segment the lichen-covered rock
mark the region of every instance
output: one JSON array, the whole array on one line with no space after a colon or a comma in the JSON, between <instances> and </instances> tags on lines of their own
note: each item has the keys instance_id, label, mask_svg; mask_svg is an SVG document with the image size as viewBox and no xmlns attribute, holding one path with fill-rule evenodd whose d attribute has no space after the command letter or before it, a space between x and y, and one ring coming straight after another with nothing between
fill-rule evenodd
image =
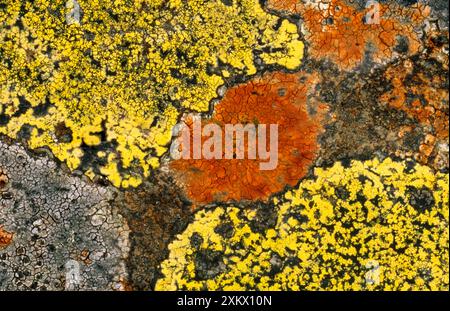
<instances>
[{"instance_id":1,"label":"lichen-covered rock","mask_svg":"<svg viewBox=\"0 0 450 311\"><path fill-rule=\"evenodd\" d=\"M313 290L448 290L448 181L449 177L448 4L446 0L394 1L338 0L142 0L128 1L46 0L33 1L0 0L0 290L154 290L180 289ZM214 155L204 132L200 148L209 156L169 160L168 151L174 126L184 121L190 128L193 114L204 125L226 135L226 125L248 127L256 135L256 128L272 125L278 129L276 166L266 170L260 168L265 159L250 157L250 143L234 144L228 158Z\"/></svg>"},{"instance_id":2,"label":"lichen-covered rock","mask_svg":"<svg viewBox=\"0 0 450 311\"><path fill-rule=\"evenodd\" d=\"M66 162L70 169L80 169L90 176L105 176L117 187L137 187L159 164L159 159L166 151L171 139L172 129L183 110L206 112L212 99L218 97L217 90L229 78L255 75L262 65L291 69L295 69L300 65L303 54L303 43L299 40L298 27L291 22L266 12L257 0L241 0L228 3L219 0L171 1L55 1L23 2L11 0L1 4L0 12L0 133L16 139L26 140L31 148L48 147L59 160Z\"/></svg>"},{"instance_id":3,"label":"lichen-covered rock","mask_svg":"<svg viewBox=\"0 0 450 311\"><path fill-rule=\"evenodd\" d=\"M383 63L397 57L399 48L410 55L423 50L421 44L422 30L426 23L430 21L431 8L426 3L415 1L413 5L407 6L391 1L384 2L378 1L347 1L340 0L322 1L277 0L269 0L267 6L272 9L290 12L299 14L303 20L302 29L312 58L330 60L343 70L352 70L359 66L368 58L377 63Z\"/></svg>"},{"instance_id":4,"label":"lichen-covered rock","mask_svg":"<svg viewBox=\"0 0 450 311\"><path fill-rule=\"evenodd\" d=\"M354 160L347 163L337 163L329 168L315 168L313 178L302 181L299 186L274 199L271 205L243 209L238 207L220 207L198 212L193 223L169 246L170 256L162 265L163 278L155 285L158 290L406 290L449 290L449 252L448 247L449 205L448 196L449 174L435 173L430 168L411 162L397 162L387 158L381 161L376 159L363 162Z\"/></svg>"}]
</instances>

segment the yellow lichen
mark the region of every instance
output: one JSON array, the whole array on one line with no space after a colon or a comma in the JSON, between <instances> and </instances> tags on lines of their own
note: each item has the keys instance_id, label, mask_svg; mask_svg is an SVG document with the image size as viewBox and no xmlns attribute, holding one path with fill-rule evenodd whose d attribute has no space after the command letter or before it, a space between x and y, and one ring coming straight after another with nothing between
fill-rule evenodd
<instances>
[{"instance_id":1,"label":"yellow lichen","mask_svg":"<svg viewBox=\"0 0 450 311\"><path fill-rule=\"evenodd\" d=\"M315 168L314 178L305 180L295 189L274 200L272 207L249 209L241 209L234 207L219 207L212 210L198 212L193 223L169 246L170 254L168 259L162 263L163 278L157 282L156 290L175 290L179 289L196 290L222 290L243 289L268 290L448 290L449 280L448 226L449 208L448 196L449 174L434 173L430 168L409 162L397 162L388 158L384 160L352 161L348 167L338 162L332 168Z\"/></svg>"},{"instance_id":2,"label":"yellow lichen","mask_svg":"<svg viewBox=\"0 0 450 311\"><path fill-rule=\"evenodd\" d=\"M171 138L171 131L183 109L200 112L208 110L209 102L217 96L216 91L226 78L237 74L252 75L256 73L255 55L268 65L279 65L291 70L299 66L303 53L303 44L299 39L296 25L264 11L257 0L240 0L228 5L219 0L121 1L9 1L2 1L0 9L0 133L16 138L24 133L30 148L49 147L58 159L67 163L70 169L82 169L91 175L105 175L114 185L125 187L137 185L159 164L159 159L166 151ZM71 134L63 139L58 133L58 128L62 128ZM98 148L104 154L103 161L97 161ZM79 14L71 14L79 7Z\"/></svg>"}]
</instances>

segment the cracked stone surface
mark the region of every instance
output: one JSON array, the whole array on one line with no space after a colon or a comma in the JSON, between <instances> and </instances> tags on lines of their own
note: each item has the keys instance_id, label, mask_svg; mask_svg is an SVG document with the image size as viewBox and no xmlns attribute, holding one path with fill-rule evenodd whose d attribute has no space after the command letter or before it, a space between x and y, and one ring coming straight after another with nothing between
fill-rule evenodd
<instances>
[{"instance_id":1,"label":"cracked stone surface","mask_svg":"<svg viewBox=\"0 0 450 311\"><path fill-rule=\"evenodd\" d=\"M123 286L122 282L127 276L125 264L129 249L129 230L123 218L110 203L116 194L109 188L94 185L79 177L69 176L59 169L55 161L51 160L46 156L32 156L23 148L16 144L10 145L0 141L0 180L2 180L0 190L0 226L2 234L0 246L4 247L0 254L0 290L60 290L67 289L90 290L104 290L119 289ZM4 246L4 231L11 233L13 238Z\"/></svg>"}]
</instances>

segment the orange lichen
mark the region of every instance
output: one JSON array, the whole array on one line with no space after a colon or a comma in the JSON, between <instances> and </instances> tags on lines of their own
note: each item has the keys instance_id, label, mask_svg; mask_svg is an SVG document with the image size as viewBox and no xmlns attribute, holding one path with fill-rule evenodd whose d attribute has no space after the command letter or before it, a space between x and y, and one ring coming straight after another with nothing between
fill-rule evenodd
<instances>
[{"instance_id":1,"label":"orange lichen","mask_svg":"<svg viewBox=\"0 0 450 311\"><path fill-rule=\"evenodd\" d=\"M130 292L133 291L133 288L129 281L122 277L120 277L120 288L116 289L117 290Z\"/></svg>"},{"instance_id":2,"label":"orange lichen","mask_svg":"<svg viewBox=\"0 0 450 311\"><path fill-rule=\"evenodd\" d=\"M303 4L299 1L287 0L289 1L269 0L267 6L271 9L281 10L300 14L304 21L304 26L306 41L310 44L309 51L311 56L318 59L328 59L336 63L340 69L349 70L361 64L370 44L372 50L372 57L375 62L380 62L391 59L398 41L398 37L402 36L408 40L408 53L413 54L419 51L420 45L418 34L414 31L415 27L420 25L430 13L430 8L419 3L406 8L396 4L379 4L375 6L370 6L363 10L359 10L341 0L333 0L325 2Z\"/></svg>"},{"instance_id":3,"label":"orange lichen","mask_svg":"<svg viewBox=\"0 0 450 311\"><path fill-rule=\"evenodd\" d=\"M6 229L5 231L1 225L0 227L0 249L7 247L12 241L13 237L13 233L7 232Z\"/></svg>"},{"instance_id":4,"label":"orange lichen","mask_svg":"<svg viewBox=\"0 0 450 311\"><path fill-rule=\"evenodd\" d=\"M318 147L316 140L318 135L322 130L321 122L327 107L321 103L315 102L308 96L318 81L317 75L304 73L291 74L279 73L271 73L247 83L228 90L223 100L215 107L215 111L211 119L202 121L202 127L208 124L219 124L224 134L224 124L267 124L278 124L278 166L273 170L260 170L260 159L183 159L172 161L171 165L189 197L196 203L206 203L214 201L218 201L267 199L271 194L280 191L287 185L294 185L307 173L308 167L315 158ZM186 123L192 129L192 119L187 118Z\"/></svg>"},{"instance_id":5,"label":"orange lichen","mask_svg":"<svg viewBox=\"0 0 450 311\"><path fill-rule=\"evenodd\" d=\"M407 59L388 68L385 75L387 81L390 81L392 88L387 92L380 96L380 102L403 111L409 116L417 120L425 128L425 135L423 140L420 145L416 159L423 163L427 163L428 159L432 154L437 143L440 142L448 142L449 135L448 108L449 101L448 88L448 76L447 78L448 67L441 70L434 70L429 65L421 65L419 61L414 61L411 59ZM399 136L412 130L412 127L401 129ZM429 53L433 56L433 51L438 47L429 46Z\"/></svg>"},{"instance_id":6,"label":"orange lichen","mask_svg":"<svg viewBox=\"0 0 450 311\"><path fill-rule=\"evenodd\" d=\"M92 260L90 257L91 252L87 249L83 249L79 254L78 253L77 260L83 263L88 266L89 265L91 265L93 261Z\"/></svg>"},{"instance_id":7,"label":"orange lichen","mask_svg":"<svg viewBox=\"0 0 450 311\"><path fill-rule=\"evenodd\" d=\"M285 11L295 13L299 12L301 4L299 0L271 0L267 1L267 7L270 9L281 11Z\"/></svg>"},{"instance_id":8,"label":"orange lichen","mask_svg":"<svg viewBox=\"0 0 450 311\"><path fill-rule=\"evenodd\" d=\"M433 126L436 136L441 139L448 138L448 115L444 110L446 105L448 108L448 92L445 87L438 87L444 85L441 76L426 77L424 72L419 72L413 75L413 66L412 61L408 60L399 65L389 68L386 73L386 78L391 82L393 86L392 90L382 95L380 99L383 102L388 103L391 107L403 110L409 115L417 119L420 123ZM406 79L411 79L411 83L405 83Z\"/></svg>"}]
</instances>

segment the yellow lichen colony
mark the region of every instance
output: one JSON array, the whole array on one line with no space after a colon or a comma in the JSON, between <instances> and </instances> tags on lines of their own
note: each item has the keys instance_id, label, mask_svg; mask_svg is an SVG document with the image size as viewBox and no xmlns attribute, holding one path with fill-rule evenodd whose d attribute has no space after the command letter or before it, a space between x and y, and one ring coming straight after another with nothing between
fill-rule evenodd
<instances>
[{"instance_id":1,"label":"yellow lichen colony","mask_svg":"<svg viewBox=\"0 0 450 311\"><path fill-rule=\"evenodd\" d=\"M243 0L230 2L197 0L105 1L10 1L0 1L0 133L14 138L23 135L31 148L48 147L59 160L66 162L70 169L83 169L88 176L104 175L117 187L138 186L151 170L159 165L159 159L167 150L172 128L183 111L203 112L208 110L210 101L217 96L216 91L226 78L235 75L252 75L256 73L255 58L259 57L263 63L293 69L299 67L303 54L303 44L299 39L296 25L264 11L257 0ZM71 14L79 7L79 14Z\"/></svg>"},{"instance_id":2,"label":"yellow lichen colony","mask_svg":"<svg viewBox=\"0 0 450 311\"><path fill-rule=\"evenodd\" d=\"M361 290L448 290L449 280L448 225L449 209L448 195L449 175L441 173L436 174L428 167L408 162L397 162L388 158L382 161L376 159L363 162L354 160L347 168L341 162L328 169L316 168L313 178L304 180L296 189L287 192L281 199L274 199L273 206L267 208L275 214L273 218L258 219L261 208L241 209L234 207L222 207L198 212L193 223L169 246L170 256L162 265L163 278L156 285L157 290L174 290L178 289L197 290Z\"/></svg>"}]
</instances>

